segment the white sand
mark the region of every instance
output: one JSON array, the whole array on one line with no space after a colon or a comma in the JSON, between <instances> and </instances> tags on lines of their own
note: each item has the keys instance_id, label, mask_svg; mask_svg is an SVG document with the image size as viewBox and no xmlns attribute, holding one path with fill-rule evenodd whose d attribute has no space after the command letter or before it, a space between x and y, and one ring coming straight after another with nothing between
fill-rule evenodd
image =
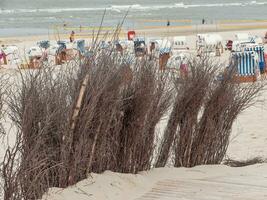
<instances>
[{"instance_id":1,"label":"white sand","mask_svg":"<svg viewBox=\"0 0 267 200\"><path fill-rule=\"evenodd\" d=\"M254 199L261 200L267 199L267 177L266 172L267 168L267 164L262 164L241 168L232 168L225 166L201 166L189 169L181 168L177 169L171 168L154 169L149 172L145 172L135 175L120 174L109 172L99 175L93 174L92 178L82 181L76 185L65 190L57 189L51 189L48 196L43 199L56 200L112 200L152 200L156 199L165 200L177 200L175 199L187 200L250 200Z\"/></svg>"},{"instance_id":2,"label":"white sand","mask_svg":"<svg viewBox=\"0 0 267 200\"><path fill-rule=\"evenodd\" d=\"M267 93L265 90L260 100L264 101L262 103L258 102L255 106L251 107L241 114L235 122L233 127L232 134L232 138L227 154L230 157L234 159L244 160L255 157L261 157L265 159L267 158L267 130L266 126L267 118L267 104L266 106Z\"/></svg>"},{"instance_id":3,"label":"white sand","mask_svg":"<svg viewBox=\"0 0 267 200\"><path fill-rule=\"evenodd\" d=\"M224 166L202 166L189 169L180 168L180 169L167 168L163 169L156 169L136 175L119 174L110 172L106 172L100 175L92 174L92 178L82 181L75 186L69 188L64 190L54 188L50 190L49 195L43 198L50 200L83 200L87 199L98 200L107 200L158 199L163 200L186 199L190 200L197 199L208 199L212 200L221 199L245 200L254 199L267 199L267 164L263 164L240 168L231 168ZM267 119L267 105L265 100L267 97L267 91L264 91L260 99L263 101L250 108L240 115L234 124L232 134L232 139L227 154L231 158L242 160L255 157L267 158L267 129L266 125ZM9 44L15 44L22 48L28 48L34 45L39 38L34 38L27 40L18 38L18 40L5 40ZM265 30L252 30L250 31L221 32L222 37L226 40L234 38L234 34L238 32L248 32L254 35L264 36ZM195 36L190 34L187 38L191 49L195 47ZM224 54L221 61L226 60L229 54ZM164 120L161 124L160 130L164 130ZM4 155L1 149L0 157Z\"/></svg>"},{"instance_id":4,"label":"white sand","mask_svg":"<svg viewBox=\"0 0 267 200\"><path fill-rule=\"evenodd\" d=\"M5 45L17 45L22 51L32 46L36 46L36 41L47 40L54 41L59 37L54 35L49 35L51 36L35 36L15 37L0 38L0 45L4 44ZM230 39L234 39L235 34L238 33L248 33L252 35L257 35L261 37L264 37L267 30L267 29L254 29L250 30L240 30L234 31L212 32L209 33L216 33L221 35L225 41ZM166 37L166 38L178 35L181 35L180 31L175 29L171 32L166 32L166 33L162 35L158 35L158 33L164 32L162 31L164 30L160 29L156 31L151 30L150 29L148 33L141 33L139 34L140 36L149 37ZM196 38L196 34L191 32L191 33L186 35L186 37L188 44L191 49L196 47L195 46ZM67 35L61 35L60 38L62 40L68 40L69 36ZM93 39L90 37L83 36L85 37L81 37L86 40L86 41L90 41ZM126 33L124 35L120 35L120 38L122 38L126 39L127 36ZM77 36L76 40L82 38ZM137 33L138 34L138 30Z\"/></svg>"}]
</instances>

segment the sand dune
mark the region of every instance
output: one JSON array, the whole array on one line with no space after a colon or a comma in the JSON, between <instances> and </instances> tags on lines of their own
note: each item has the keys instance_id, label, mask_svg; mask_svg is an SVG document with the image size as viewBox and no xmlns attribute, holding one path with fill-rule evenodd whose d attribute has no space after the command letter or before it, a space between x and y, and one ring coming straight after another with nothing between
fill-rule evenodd
<instances>
[{"instance_id":1,"label":"sand dune","mask_svg":"<svg viewBox=\"0 0 267 200\"><path fill-rule=\"evenodd\" d=\"M87 199L98 200L153 200L157 199L164 200L174 200L178 199L185 200L213 200L217 199L224 200L253 200L251 199L263 200L267 198L267 178L266 174L267 164L261 164L252 166L240 168L232 168L225 166L201 166L190 169L180 168L179 169L171 168L154 169L149 172L144 172L137 175L121 174L106 172L101 175L92 174L92 178L82 181L75 186L64 190L54 188L49 191L49 196L43 197L52 200L71 200L76 199L83 200Z\"/></svg>"}]
</instances>

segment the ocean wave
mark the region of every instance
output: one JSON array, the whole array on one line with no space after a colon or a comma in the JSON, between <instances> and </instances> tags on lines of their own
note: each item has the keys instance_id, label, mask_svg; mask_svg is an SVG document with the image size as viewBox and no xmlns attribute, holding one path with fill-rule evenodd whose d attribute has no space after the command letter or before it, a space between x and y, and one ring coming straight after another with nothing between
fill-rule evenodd
<instances>
[{"instance_id":1,"label":"ocean wave","mask_svg":"<svg viewBox=\"0 0 267 200\"><path fill-rule=\"evenodd\" d=\"M108 8L113 9L117 10L115 9L122 10L128 10L129 8L132 9L145 9L149 7L144 6L139 5L141 4L133 4L131 5L113 5Z\"/></svg>"},{"instance_id":2,"label":"ocean wave","mask_svg":"<svg viewBox=\"0 0 267 200\"><path fill-rule=\"evenodd\" d=\"M108 10L108 8L49 8L45 9L0 9L0 14L4 14L21 13L37 13L39 12L52 13L71 12L78 12L89 11L93 11Z\"/></svg>"},{"instance_id":3,"label":"ocean wave","mask_svg":"<svg viewBox=\"0 0 267 200\"><path fill-rule=\"evenodd\" d=\"M261 2L255 1L252 1L248 2L241 2L225 3L218 3L202 4L189 4L179 3L175 4L175 7L182 8L189 8L206 7L222 7L239 6L251 6L255 5L253 6L262 5L267 5L267 1Z\"/></svg>"},{"instance_id":4,"label":"ocean wave","mask_svg":"<svg viewBox=\"0 0 267 200\"><path fill-rule=\"evenodd\" d=\"M184 5L184 8L190 8L205 7L220 7L235 6L241 6L244 4L242 3L217 3L213 4L198 4L188 5Z\"/></svg>"},{"instance_id":5,"label":"ocean wave","mask_svg":"<svg viewBox=\"0 0 267 200\"><path fill-rule=\"evenodd\" d=\"M0 14L4 14L23 13L35 13L42 12L51 13L72 12L77 12L96 11L100 11L109 10L117 12L128 11L126 10L134 11L155 10L166 9L179 8L183 8L187 9L188 8L209 7L221 7L242 6L252 6L267 5L267 1L251 1L249 2L244 2L222 3L216 3L190 4L186 4L182 2L169 5L164 4L160 5L142 5L138 4L126 5L112 5L107 7L103 7L93 8L94 7L86 8L58 8L36 9L0 9Z\"/></svg>"},{"instance_id":6,"label":"ocean wave","mask_svg":"<svg viewBox=\"0 0 267 200\"><path fill-rule=\"evenodd\" d=\"M189 8L208 7L222 7L241 6L252 6L263 5L267 5L267 1L261 2L256 1L252 1L250 2L242 2L224 3L213 3L195 4L186 4L182 2L173 4L171 5L153 5L141 6L140 4L128 5L115 5L110 7L112 11L113 10L117 10L119 11L131 9L129 10L155 10L173 8Z\"/></svg>"}]
</instances>

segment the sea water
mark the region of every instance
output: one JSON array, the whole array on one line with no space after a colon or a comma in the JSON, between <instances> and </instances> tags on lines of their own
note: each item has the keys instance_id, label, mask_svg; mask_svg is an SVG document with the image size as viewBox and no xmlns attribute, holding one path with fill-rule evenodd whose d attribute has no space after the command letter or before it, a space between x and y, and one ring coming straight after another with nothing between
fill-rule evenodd
<instances>
[{"instance_id":1,"label":"sea water","mask_svg":"<svg viewBox=\"0 0 267 200\"><path fill-rule=\"evenodd\" d=\"M247 0L185 0L182 2L170 0L0 0L0 36L7 34L25 34L29 32L36 33L45 32L60 26L79 27L90 27L99 26L105 11L103 26L113 26L119 23L126 16L124 26L130 28L139 28L153 26L164 26L169 19L172 25L177 25L200 24L204 18L206 23L217 23L224 20L263 20L267 19L267 0L259 0L255 1Z\"/></svg>"}]
</instances>

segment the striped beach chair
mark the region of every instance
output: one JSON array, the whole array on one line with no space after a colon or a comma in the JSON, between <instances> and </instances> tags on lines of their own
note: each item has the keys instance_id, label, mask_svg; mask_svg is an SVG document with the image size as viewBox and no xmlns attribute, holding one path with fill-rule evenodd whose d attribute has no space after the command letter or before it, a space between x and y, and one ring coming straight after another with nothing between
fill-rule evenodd
<instances>
[{"instance_id":1,"label":"striped beach chair","mask_svg":"<svg viewBox=\"0 0 267 200\"><path fill-rule=\"evenodd\" d=\"M160 48L159 51L159 64L160 70L165 70L166 67L169 59L170 57L171 48L165 47L164 48Z\"/></svg>"},{"instance_id":2,"label":"striped beach chair","mask_svg":"<svg viewBox=\"0 0 267 200\"><path fill-rule=\"evenodd\" d=\"M239 82L249 82L256 81L257 78L259 65L258 64L258 57L254 51L246 51L242 52L237 52L233 53L233 57L237 68L237 73L236 78L238 81Z\"/></svg>"},{"instance_id":3,"label":"striped beach chair","mask_svg":"<svg viewBox=\"0 0 267 200\"><path fill-rule=\"evenodd\" d=\"M257 56L258 54L259 62L259 68L261 73L264 73L265 71L265 63L264 50L264 46L260 46L259 45L251 47L246 47L245 46L244 51L248 52L246 51L252 51L256 52Z\"/></svg>"}]
</instances>

